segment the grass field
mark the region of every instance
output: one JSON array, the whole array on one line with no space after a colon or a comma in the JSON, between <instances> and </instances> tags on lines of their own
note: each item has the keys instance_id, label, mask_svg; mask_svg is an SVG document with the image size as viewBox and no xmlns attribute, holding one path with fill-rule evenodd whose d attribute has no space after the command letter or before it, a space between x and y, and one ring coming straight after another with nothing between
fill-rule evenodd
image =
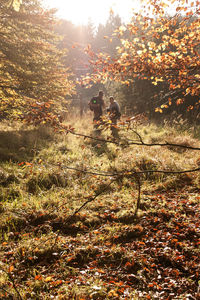
<instances>
[{"instance_id":1,"label":"grass field","mask_svg":"<svg viewBox=\"0 0 200 300\"><path fill-rule=\"evenodd\" d=\"M153 144L161 143L178 144L188 147L200 147L199 128L193 128L181 121L174 125L132 124L128 130L125 124L121 124L120 139L115 143L111 143L110 130L103 130L100 136L94 133L91 118L86 117L81 120L69 120L77 133L92 135L96 140L71 134L59 134L44 126L37 129L18 124L2 123L0 130L0 230L1 234L0 249L0 298L5 299L168 299L200 299L200 250L200 178L199 171L182 173L180 171L197 169L200 165L199 150L170 146L150 146L129 144L142 141ZM137 213L135 215L138 196L140 201Z\"/></svg>"}]
</instances>

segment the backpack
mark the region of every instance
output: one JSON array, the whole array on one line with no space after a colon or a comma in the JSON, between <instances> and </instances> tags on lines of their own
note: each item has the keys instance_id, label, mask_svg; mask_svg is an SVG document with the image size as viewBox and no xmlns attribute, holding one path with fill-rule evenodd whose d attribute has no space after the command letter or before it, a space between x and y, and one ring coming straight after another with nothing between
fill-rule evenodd
<instances>
[{"instance_id":1,"label":"backpack","mask_svg":"<svg viewBox=\"0 0 200 300\"><path fill-rule=\"evenodd\" d=\"M99 98L98 97L94 97L90 100L89 105L89 107L91 111L97 112L101 112L101 106L100 106L96 104L101 104L99 102Z\"/></svg>"},{"instance_id":2,"label":"backpack","mask_svg":"<svg viewBox=\"0 0 200 300\"><path fill-rule=\"evenodd\" d=\"M94 109L93 103L94 104L98 103L97 102L96 97L93 97L90 101L89 103L89 107L92 112Z\"/></svg>"}]
</instances>

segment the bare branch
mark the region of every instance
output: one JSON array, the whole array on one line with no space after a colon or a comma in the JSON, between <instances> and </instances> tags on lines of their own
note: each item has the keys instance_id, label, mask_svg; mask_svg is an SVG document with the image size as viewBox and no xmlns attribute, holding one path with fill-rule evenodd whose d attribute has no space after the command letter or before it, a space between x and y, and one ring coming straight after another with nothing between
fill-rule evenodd
<instances>
[{"instance_id":1,"label":"bare branch","mask_svg":"<svg viewBox=\"0 0 200 300\"><path fill-rule=\"evenodd\" d=\"M138 174L155 173L174 174L179 174L195 172L200 171L200 166L199 168L184 170L179 171L167 170L149 170L137 171L130 169L132 170L124 170L114 173L103 173L93 172L85 170L82 170L74 167L74 168L66 166L60 165L59 165L61 168L65 168L71 170L77 171L77 172L89 174L106 177L126 176L130 175L131 172L132 176L134 174ZM53 165L56 166L58 166L57 165ZM116 181L116 178L115 179Z\"/></svg>"},{"instance_id":2,"label":"bare branch","mask_svg":"<svg viewBox=\"0 0 200 300\"><path fill-rule=\"evenodd\" d=\"M166 142L164 143L145 143L139 133L133 130L135 134L139 137L140 141L141 142L137 142L127 138L128 146L131 145L144 146L151 147L156 146L167 147L171 146L172 147L178 147L186 149L195 150L200 150L200 148L199 147L195 147L183 145ZM75 132L71 130L67 130L67 132L72 134L78 136L82 137L87 138L101 142L110 143L118 145L123 145L123 143L113 140L109 140L101 138L94 137L92 136L79 133L75 133Z\"/></svg>"},{"instance_id":3,"label":"bare branch","mask_svg":"<svg viewBox=\"0 0 200 300\"><path fill-rule=\"evenodd\" d=\"M111 180L104 188L96 191L94 196L90 196L87 201L82 204L84 205L82 205L76 210L75 211L72 215L67 218L66 222L70 222L68 221L70 220L81 210L89 203L93 201L100 195L104 193L113 182L115 180Z\"/></svg>"},{"instance_id":4,"label":"bare branch","mask_svg":"<svg viewBox=\"0 0 200 300\"><path fill-rule=\"evenodd\" d=\"M89 203L93 201L100 195L106 191L111 184L112 184L113 180L111 181L102 189L101 190L97 190L94 196L92 196L88 197L87 201L82 204L79 208L75 210L73 214L68 217L65 222L66 223L72 220L74 216L78 213ZM56 245L57 242L59 237L59 230L56 235L56 237L53 245L52 248Z\"/></svg>"}]
</instances>

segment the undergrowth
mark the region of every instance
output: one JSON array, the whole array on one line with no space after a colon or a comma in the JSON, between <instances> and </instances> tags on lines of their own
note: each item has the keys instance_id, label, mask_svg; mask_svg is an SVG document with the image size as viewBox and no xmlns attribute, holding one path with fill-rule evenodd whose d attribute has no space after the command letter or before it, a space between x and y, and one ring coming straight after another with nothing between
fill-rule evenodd
<instances>
[{"instance_id":1,"label":"undergrowth","mask_svg":"<svg viewBox=\"0 0 200 300\"><path fill-rule=\"evenodd\" d=\"M128 146L126 139L138 142L140 135L145 143L162 143L167 142L199 147L200 143L195 137L197 128L193 136L191 128L177 131L176 126L167 125L160 127L153 124L137 126L137 135L134 126L128 132L122 122L119 143L114 144L82 137L55 133L47 127L33 128L2 124L0 135L0 231L1 235L0 254L0 298L5 299L156 299L197 299L199 291L199 234L199 198L200 177L198 172L178 174L160 173L154 171L177 171L194 169L199 166L199 151L169 146L158 146L152 147L132 145ZM72 120L75 131L98 137L93 130L90 119ZM115 177L114 173L129 171L144 172L140 174L141 194L139 209L136 217L134 213L138 197L138 185L134 176ZM110 139L111 132L103 130L100 139Z\"/></svg>"}]
</instances>

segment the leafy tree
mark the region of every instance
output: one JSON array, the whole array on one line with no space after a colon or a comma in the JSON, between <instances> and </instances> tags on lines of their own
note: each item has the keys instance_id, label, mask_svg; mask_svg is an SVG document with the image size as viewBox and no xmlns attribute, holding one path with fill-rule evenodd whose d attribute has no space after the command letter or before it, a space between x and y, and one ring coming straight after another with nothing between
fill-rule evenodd
<instances>
[{"instance_id":1,"label":"leafy tree","mask_svg":"<svg viewBox=\"0 0 200 300\"><path fill-rule=\"evenodd\" d=\"M50 10L48 11L43 9L39 0L23 0L19 8L11 6L7 2L0 4L0 33L1 37L0 42L0 95L1 99L0 110L0 116L12 115L24 118L30 122L48 122L55 123L59 110L59 105L65 100L66 95L70 95L73 91L73 85L69 78L69 73L62 63L63 52L57 49L56 45L59 40L53 32L54 18L54 11Z\"/></svg>"},{"instance_id":2,"label":"leafy tree","mask_svg":"<svg viewBox=\"0 0 200 300\"><path fill-rule=\"evenodd\" d=\"M91 79L95 82L100 80L104 82L110 79L129 85L137 79L148 80L156 87L162 84L170 89L171 93L166 93L166 87L164 90L166 96L162 107L157 108L161 113L163 109L172 105L174 99L178 105L189 99L187 96L196 97L195 105L187 105L187 109L193 109L196 104L198 106L199 102L200 86L199 87L200 77L199 73L200 65L200 61L199 57L200 53L199 45L200 29L200 22L199 18L200 8L200 4L198 1L188 4L187 1L175 2L173 0L167 1L158 0L160 1L149 1L149 4L144 1L144 7L141 14L136 13L129 24L125 26L121 26L116 34L121 35L120 45L117 49L118 53L115 59L103 53L96 55L91 52L91 62L94 68L94 73ZM176 13L172 16L167 15L168 10L173 3ZM126 38L122 37L126 32Z\"/></svg>"},{"instance_id":3,"label":"leafy tree","mask_svg":"<svg viewBox=\"0 0 200 300\"><path fill-rule=\"evenodd\" d=\"M2 0L2 5L3 5L9 8L9 7L14 9L15 11L19 11L22 1L23 0Z\"/></svg>"}]
</instances>

